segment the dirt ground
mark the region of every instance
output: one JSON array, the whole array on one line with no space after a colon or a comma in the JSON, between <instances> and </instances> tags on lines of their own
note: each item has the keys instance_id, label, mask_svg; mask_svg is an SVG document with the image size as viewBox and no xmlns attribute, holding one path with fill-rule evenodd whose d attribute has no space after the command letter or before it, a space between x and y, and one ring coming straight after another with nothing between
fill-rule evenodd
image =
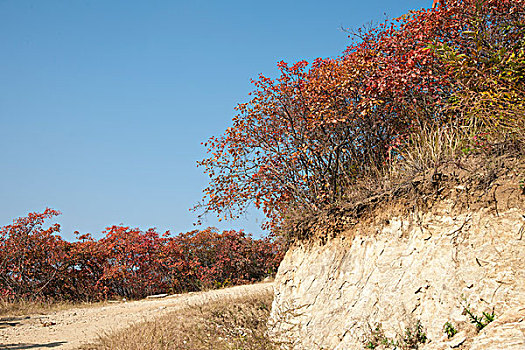
<instances>
[{"instance_id":1,"label":"dirt ground","mask_svg":"<svg viewBox=\"0 0 525 350\"><path fill-rule=\"evenodd\" d=\"M259 293L267 289L272 289L272 283L261 283L252 285L238 286L230 288L205 292L192 293L173 295L158 299L148 299L130 302L121 302L101 307L85 308L76 308L44 314L0 318L0 349L20 350L25 349L74 349L83 344L89 343L97 339L100 335L110 333L136 323L188 307L197 307L213 300L225 299Z\"/></svg>"}]
</instances>

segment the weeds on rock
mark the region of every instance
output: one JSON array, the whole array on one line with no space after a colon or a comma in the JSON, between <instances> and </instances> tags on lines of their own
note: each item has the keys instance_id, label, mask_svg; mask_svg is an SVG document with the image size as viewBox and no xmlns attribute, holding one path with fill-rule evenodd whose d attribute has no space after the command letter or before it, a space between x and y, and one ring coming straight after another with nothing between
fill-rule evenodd
<instances>
[{"instance_id":1,"label":"weeds on rock","mask_svg":"<svg viewBox=\"0 0 525 350\"><path fill-rule=\"evenodd\" d=\"M395 346L395 342L386 337L381 326L382 325L376 325L376 327L372 330L371 331L369 339L365 341L365 349L376 349L379 345L388 346Z\"/></svg>"},{"instance_id":2,"label":"weeds on rock","mask_svg":"<svg viewBox=\"0 0 525 350\"><path fill-rule=\"evenodd\" d=\"M423 327L420 321L418 320L415 325L411 328L406 328L405 335L403 339L403 343L405 344L405 349L418 349L418 344L422 344L426 343L427 339L426 333L424 332Z\"/></svg>"},{"instance_id":3,"label":"weeds on rock","mask_svg":"<svg viewBox=\"0 0 525 350\"><path fill-rule=\"evenodd\" d=\"M449 339L453 337L458 332L456 328L449 322L446 322L443 327L443 329L445 333Z\"/></svg>"},{"instance_id":4,"label":"weeds on rock","mask_svg":"<svg viewBox=\"0 0 525 350\"><path fill-rule=\"evenodd\" d=\"M371 330L368 340L367 338L364 343L365 349L384 349L403 350L418 349L420 344L426 343L427 337L422 325L419 320L411 327L407 327L403 336L397 335L397 340L388 338L384 333L380 324Z\"/></svg>"},{"instance_id":5,"label":"weeds on rock","mask_svg":"<svg viewBox=\"0 0 525 350\"><path fill-rule=\"evenodd\" d=\"M474 324L475 325L477 330L479 331L481 330L495 319L495 315L494 311L490 312L492 313L482 312L482 316L476 316L473 312L470 307L470 304L464 299L463 307L464 311L468 316L470 320L470 322Z\"/></svg>"}]
</instances>

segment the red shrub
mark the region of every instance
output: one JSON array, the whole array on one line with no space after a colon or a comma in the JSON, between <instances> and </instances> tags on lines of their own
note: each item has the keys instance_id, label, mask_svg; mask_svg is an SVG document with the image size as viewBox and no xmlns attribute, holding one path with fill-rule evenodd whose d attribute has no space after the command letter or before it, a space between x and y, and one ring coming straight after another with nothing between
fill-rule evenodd
<instances>
[{"instance_id":1,"label":"red shrub","mask_svg":"<svg viewBox=\"0 0 525 350\"><path fill-rule=\"evenodd\" d=\"M266 239L256 240L242 231L225 231L220 233L215 229L209 228L202 231L194 231L182 234L174 238L174 242L184 249L186 257L192 257L197 271L196 277L204 287L213 287L254 282L274 273L279 265L275 263L274 256L278 254L270 240Z\"/></svg>"},{"instance_id":2,"label":"red shrub","mask_svg":"<svg viewBox=\"0 0 525 350\"><path fill-rule=\"evenodd\" d=\"M525 67L525 55L523 23L525 19L525 0L449 0L434 8L414 11L365 31L355 32L358 42L347 48L340 57L315 60L312 64L302 60L292 65L279 61L280 76L275 80L262 75L253 82L255 87L250 102L238 104L232 126L221 135L205 142L209 156L198 163L211 178L201 203L194 208L226 217L238 217L251 203L263 210L268 219L267 227L277 227L295 212L315 212L348 200L355 185L362 179L379 179L388 169L392 149L410 139L410 135L424 128L439 128L445 125L485 130L513 131L525 125L523 74Z\"/></svg>"},{"instance_id":3,"label":"red shrub","mask_svg":"<svg viewBox=\"0 0 525 350\"><path fill-rule=\"evenodd\" d=\"M280 261L280 249L268 239L255 240L241 231L227 231L220 233L213 229L183 233L171 238L168 232L161 237L153 228L144 232L138 229L124 226L112 226L105 229L103 238L96 240L89 235L80 235L76 242L66 242L57 235L60 226L56 224L47 229L41 228L45 220L60 214L47 208L43 213L31 213L26 217L15 220L13 224L0 228L0 297L15 299L33 297L76 300L94 300L117 296L137 298L156 293L193 291L205 288L257 281L275 272Z\"/></svg>"},{"instance_id":4,"label":"red shrub","mask_svg":"<svg viewBox=\"0 0 525 350\"><path fill-rule=\"evenodd\" d=\"M61 274L65 271L64 263L66 242L56 235L60 230L60 225L56 224L45 230L42 226L45 220L56 216L60 213L47 208L43 213L31 213L26 217L14 220L13 224L0 228L0 280L2 293L15 295L19 297L28 297L41 294L49 295L54 297L60 295L59 283Z\"/></svg>"}]
</instances>

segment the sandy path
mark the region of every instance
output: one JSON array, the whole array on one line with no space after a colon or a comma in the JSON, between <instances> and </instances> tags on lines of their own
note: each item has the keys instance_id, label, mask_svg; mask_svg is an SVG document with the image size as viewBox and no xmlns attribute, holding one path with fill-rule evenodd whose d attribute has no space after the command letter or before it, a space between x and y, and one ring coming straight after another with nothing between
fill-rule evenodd
<instances>
[{"instance_id":1,"label":"sandy path","mask_svg":"<svg viewBox=\"0 0 525 350\"><path fill-rule=\"evenodd\" d=\"M238 286L230 288L205 292L182 294L170 296L160 299L148 299L139 301L120 303L99 307L72 309L50 313L45 315L36 315L17 317L8 321L0 322L0 349L16 350L21 349L74 349L82 344L88 343L97 339L98 335L121 329L131 324L156 317L185 307L201 305L214 300L257 294L272 289L272 283L261 283L252 285Z\"/></svg>"}]
</instances>

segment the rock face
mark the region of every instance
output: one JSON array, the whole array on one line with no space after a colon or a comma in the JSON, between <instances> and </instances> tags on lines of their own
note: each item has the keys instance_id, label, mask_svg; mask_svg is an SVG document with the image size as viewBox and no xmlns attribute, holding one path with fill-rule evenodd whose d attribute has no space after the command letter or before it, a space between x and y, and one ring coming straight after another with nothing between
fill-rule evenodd
<instances>
[{"instance_id":1,"label":"rock face","mask_svg":"<svg viewBox=\"0 0 525 350\"><path fill-rule=\"evenodd\" d=\"M275 279L275 296L269 323L271 335L284 345L297 349L363 349L367 344L381 346L375 337L380 329L382 339L401 342L407 337L406 330L419 323L427 341L418 343L419 349L525 349L525 211L518 209L491 211L487 209L455 214L452 205L437 212L419 213L415 212L403 217L391 217L367 228L356 228L323 242L300 243L289 249ZM495 320L478 333L465 308L481 318L483 312L496 314ZM449 340L443 331L446 321L460 332Z\"/></svg>"}]
</instances>

